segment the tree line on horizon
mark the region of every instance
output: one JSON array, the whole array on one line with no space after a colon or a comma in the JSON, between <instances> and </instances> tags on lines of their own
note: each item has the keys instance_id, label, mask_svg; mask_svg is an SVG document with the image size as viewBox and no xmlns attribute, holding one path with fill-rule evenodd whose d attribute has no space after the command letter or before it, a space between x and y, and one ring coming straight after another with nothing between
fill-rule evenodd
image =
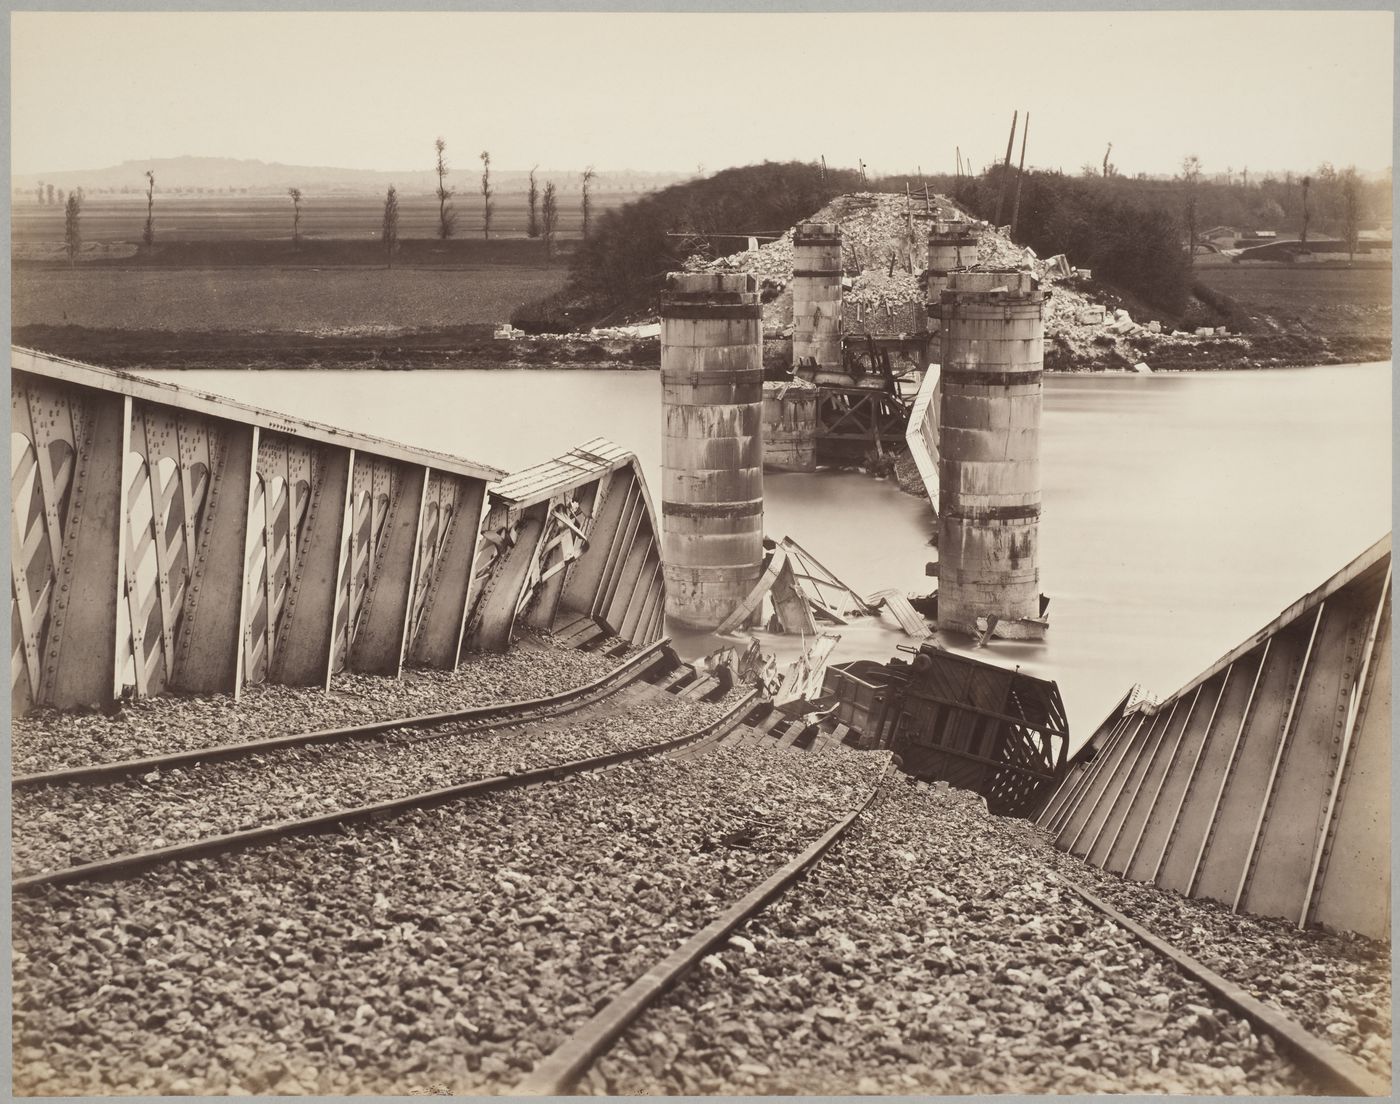
<instances>
[{"instance_id":1,"label":"tree line on horizon","mask_svg":"<svg viewBox=\"0 0 1400 1104\"><path fill-rule=\"evenodd\" d=\"M1389 206L1389 179L1365 180L1352 168L1337 170L1325 163L1314 175L1255 178L1229 170L1224 181L1204 178L1199 158L1185 157L1182 172L1170 180L1124 176L1112 162L1110 145L1100 166L1087 166L1077 177L1056 171L1033 170L1020 174L1021 194L1013 239L1043 257L1064 253L1074 264L1170 313L1181 313L1193 292L1193 246L1204 227L1231 223L1243 229L1297 229L1305 242L1308 232L1334 232L1355 247L1359 228ZM1008 160L977 173L913 174L870 178L865 169L828 169L824 162L763 162L672 185L603 214L594 235L573 254L569 284L565 291L529 306L524 313L557 314L565 301L595 320L653 307L667 272L679 269L691 253L703 252L715 236L781 231L810 216L839 194L858 190L921 194L924 188L948 196L977 217L994 222L1001 206L1005 216L1018 172Z\"/></svg>"},{"instance_id":2,"label":"tree line on horizon","mask_svg":"<svg viewBox=\"0 0 1400 1104\"><path fill-rule=\"evenodd\" d=\"M1123 175L1110 160L1111 143L1100 166L1086 165L1078 176L1046 170L1013 171L1008 160L980 172L870 178L864 169L828 169L824 162L770 162L725 170L655 191L594 219L591 184L597 176L591 165L579 176L583 243L574 255L568 292L605 313L655 294L665 274L716 235L787 228L842 193L854 190L896 191L927 188L948 195L979 217L994 220L1014 178L1018 196L1014 239L1044 256L1065 253L1072 261L1168 310L1179 310L1190 292L1190 268L1202 227L1217 224L1275 230L1296 224L1304 243L1310 230L1337 233L1355 250L1360 226L1389 199L1388 180L1366 180L1352 166L1339 170L1325 162L1313 175L1251 178L1247 169L1206 180L1198 157L1184 157L1181 172L1173 180ZM527 176L527 235L543 240L547 260L554 256L559 217L558 189L552 180L540 188L535 165ZM456 188L450 186L445 140L434 141L438 239L445 241L457 233ZM83 188L68 193L42 183L35 192L40 203L59 202L65 207L65 235L71 262L78 251ZM390 267L399 241L399 194L391 184L383 202L380 235ZM481 151L482 235L490 239L495 197L489 151ZM147 169L144 247L155 244L155 174ZM292 244L299 248L303 189L291 187Z\"/></svg>"},{"instance_id":3,"label":"tree line on horizon","mask_svg":"<svg viewBox=\"0 0 1400 1104\"><path fill-rule=\"evenodd\" d=\"M547 260L553 257L559 221L558 192L554 181L546 181L542 191L538 186L536 165L529 173L527 199L528 220L527 237L543 239ZM438 137L434 145L436 156L434 171L438 183L433 193L438 202L437 238L444 241L454 236L457 228L457 214L453 201L458 191L446 183L451 170L447 160L445 139ZM388 267L392 267L393 256L399 242L399 201L396 186L389 184L382 207L381 237ZM71 265L75 260L81 241L80 215L84 189L77 187L66 197L65 240ZM491 181L490 152L483 150L479 156L481 161L482 228L483 238L489 241L496 193ZM580 175L582 235L586 241L590 233L592 217L592 183L598 174L590 164ZM147 169L147 214L141 239L148 251L155 243L155 224L154 213L156 182L154 171ZM301 187L292 186L285 190L292 203L292 243L294 249L299 247L302 204L305 194ZM41 183L36 187L39 204L65 201L63 190Z\"/></svg>"}]
</instances>

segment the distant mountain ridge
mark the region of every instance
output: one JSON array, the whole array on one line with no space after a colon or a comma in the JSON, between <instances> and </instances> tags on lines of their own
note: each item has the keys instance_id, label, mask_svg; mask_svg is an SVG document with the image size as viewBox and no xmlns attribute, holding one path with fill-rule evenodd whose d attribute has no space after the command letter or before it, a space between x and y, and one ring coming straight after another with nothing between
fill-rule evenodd
<instances>
[{"instance_id":1,"label":"distant mountain ridge","mask_svg":"<svg viewBox=\"0 0 1400 1104\"><path fill-rule=\"evenodd\" d=\"M12 177L12 190L30 191L42 184L69 190L78 186L89 192L144 192L146 171L154 171L158 191L239 189L258 192L283 191L294 186L309 192L382 193L391 183L402 193L431 192L438 186L429 151L423 166L412 170L392 171L294 165L250 159L190 156L127 161L112 167L33 174L17 174ZM622 170L598 170L592 187L599 191L649 191L689 178L693 173ZM449 155L449 182L461 195L479 189L480 163L474 155L466 165L454 164ZM541 167L535 173L541 190L551 180L562 193L579 191L582 170ZM498 168L492 165L492 187L499 192L523 191L528 185L529 170Z\"/></svg>"}]
</instances>

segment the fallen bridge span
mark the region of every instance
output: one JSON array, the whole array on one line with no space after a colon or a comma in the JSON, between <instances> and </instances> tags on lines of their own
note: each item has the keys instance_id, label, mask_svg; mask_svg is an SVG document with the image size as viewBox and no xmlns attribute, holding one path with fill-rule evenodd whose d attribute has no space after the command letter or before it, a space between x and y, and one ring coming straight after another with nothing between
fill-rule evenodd
<instances>
[{"instance_id":1,"label":"fallen bridge span","mask_svg":"<svg viewBox=\"0 0 1400 1104\"><path fill-rule=\"evenodd\" d=\"M587 623L640 644L659 638L665 597L653 509L633 455L600 438L509 479L498 468L291 417L178 386L12 347L12 710L85 707L170 692L238 694L249 683L324 686L341 670L397 677L406 664L451 670L473 649L503 650L519 617L540 630Z\"/></svg>"},{"instance_id":2,"label":"fallen bridge span","mask_svg":"<svg viewBox=\"0 0 1400 1104\"><path fill-rule=\"evenodd\" d=\"M1220 901L1233 911L1286 918L1301 927L1316 924L1386 939L1390 928L1390 852L1391 538L1387 536L1167 699L1155 705L1126 697L1081 750L1037 822L1054 834L1055 844L1105 870L1191 896Z\"/></svg>"}]
</instances>

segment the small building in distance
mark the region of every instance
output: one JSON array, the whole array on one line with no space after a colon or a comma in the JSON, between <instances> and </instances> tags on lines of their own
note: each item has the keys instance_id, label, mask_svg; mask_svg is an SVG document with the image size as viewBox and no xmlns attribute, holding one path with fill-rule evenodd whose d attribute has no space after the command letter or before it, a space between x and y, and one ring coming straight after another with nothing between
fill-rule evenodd
<instances>
[{"instance_id":1,"label":"small building in distance","mask_svg":"<svg viewBox=\"0 0 1400 1104\"><path fill-rule=\"evenodd\" d=\"M1233 248L1240 233L1236 228L1225 226L1216 226L1201 232L1197 233L1197 244L1206 245L1218 250Z\"/></svg>"}]
</instances>

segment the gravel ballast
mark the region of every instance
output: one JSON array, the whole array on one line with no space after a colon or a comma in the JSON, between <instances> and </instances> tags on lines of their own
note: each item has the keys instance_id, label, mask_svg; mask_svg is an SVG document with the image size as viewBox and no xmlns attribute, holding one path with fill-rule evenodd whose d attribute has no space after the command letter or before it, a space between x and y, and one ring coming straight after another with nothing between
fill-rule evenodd
<instances>
[{"instance_id":1,"label":"gravel ballast","mask_svg":"<svg viewBox=\"0 0 1400 1104\"><path fill-rule=\"evenodd\" d=\"M509 1087L609 998L863 800L886 758L837 750L797 757L740 745L689 759L649 759L553 784L415 812L372 827L278 844L216 859L180 862L130 880L49 888L16 898L13 913L15 1088L20 1093L292 1093L407 1092L442 1084L459 1093L497 1092Z\"/></svg>"},{"instance_id":2,"label":"gravel ballast","mask_svg":"<svg viewBox=\"0 0 1400 1104\"><path fill-rule=\"evenodd\" d=\"M333 676L330 690L265 684L246 686L238 702L231 695L150 697L125 701L115 714L38 710L13 720L11 729L12 773L21 774L179 752L226 743L253 741L308 731L549 696L595 681L624 660L557 646L549 638L526 635L518 639L507 654L469 653L455 672L408 668L400 679L345 673Z\"/></svg>"},{"instance_id":3,"label":"gravel ballast","mask_svg":"<svg viewBox=\"0 0 1400 1104\"><path fill-rule=\"evenodd\" d=\"M699 730L737 703L738 693L716 704L670 696L645 685L632 687L576 712L527 725L436 735L409 729L379 737L267 750L247 759L201 763L100 785L61 784L13 794L13 869L29 874L374 803L490 777L635 748Z\"/></svg>"},{"instance_id":4,"label":"gravel ballast","mask_svg":"<svg viewBox=\"0 0 1400 1104\"><path fill-rule=\"evenodd\" d=\"M1218 902L1186 898L1147 883L1125 881L1054 849L1044 832L1023 823L1013 825L1029 848L1040 850L1064 875L1282 1013L1385 1079L1391 1077L1391 957L1388 947L1363 937L1314 929L1302 930L1282 919L1235 914Z\"/></svg>"},{"instance_id":5,"label":"gravel ballast","mask_svg":"<svg viewBox=\"0 0 1400 1104\"><path fill-rule=\"evenodd\" d=\"M901 1094L1138 1092L1286 1094L1315 1091L1248 1023L1216 1008L1208 993L1073 894L1052 875L1053 865L972 794L916 785L896 779L817 869L758 917L634 1025L588 1074L578 1091L619 1094Z\"/></svg>"}]
</instances>

